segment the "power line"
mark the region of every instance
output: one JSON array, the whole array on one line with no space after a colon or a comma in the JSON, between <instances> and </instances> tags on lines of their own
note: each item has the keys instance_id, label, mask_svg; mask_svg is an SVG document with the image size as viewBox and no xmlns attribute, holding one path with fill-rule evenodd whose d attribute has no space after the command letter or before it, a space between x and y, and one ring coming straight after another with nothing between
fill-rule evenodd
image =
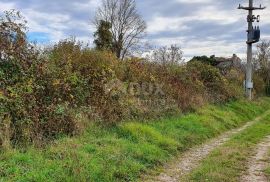
<instances>
[{"instance_id":1,"label":"power line","mask_svg":"<svg viewBox=\"0 0 270 182\"><path fill-rule=\"evenodd\" d=\"M260 15L255 16L253 13L254 10L262 10L266 8L261 5L258 7L254 7L253 4L253 0L249 0L249 6L247 7L245 7L240 4L239 5L238 9L240 9L247 10L248 12L247 20L248 24L248 28L247 33L248 33L247 40L247 59L246 74L245 87L246 91L246 95L248 98L248 99L252 100L253 81L252 78L252 61L253 57L252 52L252 45L255 43L259 42L260 38L260 30L259 26L257 26L253 27L253 24L255 21L259 23L260 21Z\"/></svg>"}]
</instances>

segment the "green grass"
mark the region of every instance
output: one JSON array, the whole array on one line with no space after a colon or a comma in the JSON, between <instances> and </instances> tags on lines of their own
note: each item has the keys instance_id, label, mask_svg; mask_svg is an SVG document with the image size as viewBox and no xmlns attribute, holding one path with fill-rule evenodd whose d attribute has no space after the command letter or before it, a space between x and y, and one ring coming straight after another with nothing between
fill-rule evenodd
<instances>
[{"instance_id":1,"label":"green grass","mask_svg":"<svg viewBox=\"0 0 270 182\"><path fill-rule=\"evenodd\" d=\"M270 135L270 114L269 114L253 126L247 129L234 137L228 142L224 145L214 151L202 162L200 166L191 173L186 179L186 181L198 181L202 182L207 181L214 182L218 181L227 182L235 182L239 181L241 174L246 171L247 162L249 158L252 154L253 150L257 144L267 136Z\"/></svg>"},{"instance_id":2,"label":"green grass","mask_svg":"<svg viewBox=\"0 0 270 182\"><path fill-rule=\"evenodd\" d=\"M221 106L208 106L200 110L196 113L189 114L184 116L164 119L158 121L140 122L127 122L111 128L107 128L92 124L85 133L80 136L72 138L64 138L57 140L54 144L42 149L29 148L26 151L12 150L0 153L0 181L18 181L22 182L35 181L96 181L100 182L111 181L136 181L141 174L161 165L171 159L176 155L195 145L200 144L211 138L215 137L228 130L242 125L246 122L253 119L265 111L270 108L270 99L265 98L253 103L245 101L232 102Z\"/></svg>"}]
</instances>

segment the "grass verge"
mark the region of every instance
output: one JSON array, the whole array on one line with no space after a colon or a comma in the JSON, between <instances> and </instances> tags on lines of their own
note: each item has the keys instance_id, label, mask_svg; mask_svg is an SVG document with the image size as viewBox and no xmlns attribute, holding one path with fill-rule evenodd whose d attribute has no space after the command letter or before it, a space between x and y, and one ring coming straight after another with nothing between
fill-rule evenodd
<instances>
[{"instance_id":1,"label":"grass verge","mask_svg":"<svg viewBox=\"0 0 270 182\"><path fill-rule=\"evenodd\" d=\"M185 181L201 181L199 182L209 181L213 182L216 181L231 182L235 182L239 181L240 177L246 170L247 163L249 158L252 154L253 150L259 142L263 140L266 136L270 135L270 114L265 117L260 120L260 121L234 137L228 142L226 144L215 150L202 162L200 166L196 169L187 177Z\"/></svg>"},{"instance_id":2,"label":"grass verge","mask_svg":"<svg viewBox=\"0 0 270 182\"><path fill-rule=\"evenodd\" d=\"M54 144L42 149L29 148L25 151L15 150L5 151L0 152L0 181L70 181L97 181L101 182L110 181L136 181L141 174L162 164L169 160L178 153L182 152L195 145L200 144L230 129L240 126L254 118L270 108L270 98L265 98L253 103L245 101L232 102L222 106L209 106L199 110L198 112L179 117L164 119L158 121L144 122L131 122L123 123L111 128L106 128L93 124L83 135L72 138L64 138L57 140ZM262 128L262 133L270 128Z\"/></svg>"}]
</instances>

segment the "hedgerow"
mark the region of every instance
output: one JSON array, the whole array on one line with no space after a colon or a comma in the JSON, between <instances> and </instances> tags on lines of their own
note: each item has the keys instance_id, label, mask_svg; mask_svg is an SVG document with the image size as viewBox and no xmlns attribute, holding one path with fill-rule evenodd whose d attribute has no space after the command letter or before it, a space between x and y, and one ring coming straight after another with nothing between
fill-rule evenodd
<instances>
[{"instance_id":1,"label":"hedgerow","mask_svg":"<svg viewBox=\"0 0 270 182\"><path fill-rule=\"evenodd\" d=\"M124 60L118 60L114 54L104 51L99 51L86 47L72 39L63 40L51 47L40 52L26 40L26 33L25 22L17 12L7 12L0 20L0 49L1 53L0 60L0 146L5 147L33 144L39 145L62 135L74 135L83 130L87 123L80 123L78 118L83 115L89 120L99 122L103 124L112 124L122 121L136 119L145 119L177 114L193 110L207 103L219 103L242 97L240 76L233 77L221 74L219 70L211 65L196 61L181 65L169 65L152 62L139 58L131 58Z\"/></svg>"}]
</instances>

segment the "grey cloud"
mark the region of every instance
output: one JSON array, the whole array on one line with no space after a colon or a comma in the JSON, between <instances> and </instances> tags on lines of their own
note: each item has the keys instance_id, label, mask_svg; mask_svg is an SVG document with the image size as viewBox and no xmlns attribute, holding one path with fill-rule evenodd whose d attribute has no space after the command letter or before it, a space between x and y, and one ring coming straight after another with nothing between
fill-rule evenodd
<instances>
[{"instance_id":1,"label":"grey cloud","mask_svg":"<svg viewBox=\"0 0 270 182\"><path fill-rule=\"evenodd\" d=\"M208 50L212 45L212 52L216 51L215 41L224 46L228 46L239 47L237 53L241 54L245 53L245 43L246 35L245 31L246 27L246 12L237 10L238 3L246 4L247 0L214 0L201 3L187 3L183 0L137 0L138 10L149 25L157 18L165 18L164 21L168 19L177 19L170 24L164 24L165 28L155 32L155 26L145 39L158 45L157 46L176 42L182 44L184 51L190 52L191 47L191 42L200 42L208 46ZM73 35L85 41L92 41L93 30L90 19L94 17L96 5L102 0L12 0L0 0L0 3L13 3L16 9L20 10L23 14L27 14L30 23L30 35L38 35L43 32L53 41ZM270 21L261 26L262 32L262 39L264 35L270 35ZM194 55L201 55L201 49L194 50ZM267 21L270 17L270 15L266 13L262 20ZM257 4L268 2L268 0L258 0ZM175 26L178 22L180 25L170 29L169 26ZM157 27L161 26L162 22L157 22ZM205 16L200 20L200 16ZM222 22L223 19L229 21Z\"/></svg>"}]
</instances>

